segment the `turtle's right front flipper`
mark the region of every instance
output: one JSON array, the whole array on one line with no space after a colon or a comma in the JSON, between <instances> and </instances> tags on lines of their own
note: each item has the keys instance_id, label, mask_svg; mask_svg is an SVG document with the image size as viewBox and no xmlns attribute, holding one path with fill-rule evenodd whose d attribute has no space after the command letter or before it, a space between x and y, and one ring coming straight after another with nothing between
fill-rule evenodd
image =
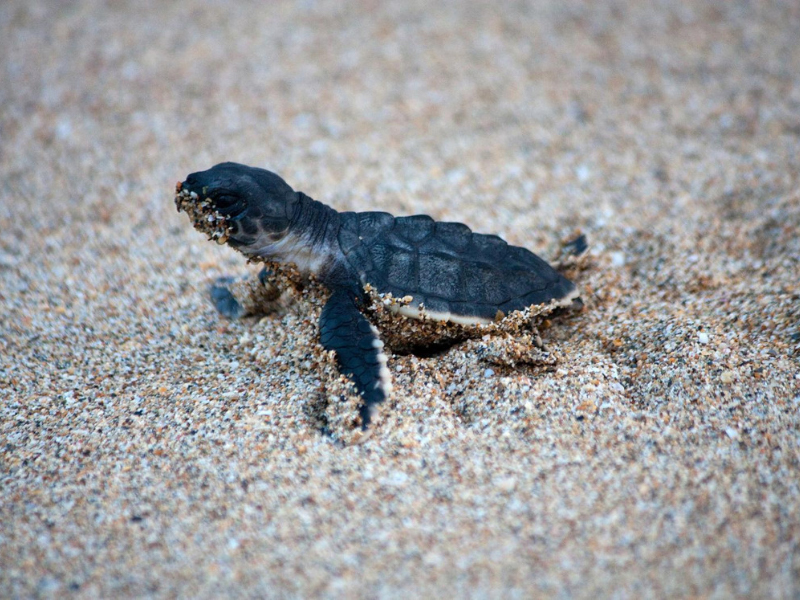
<instances>
[{"instance_id":1,"label":"turtle's right front flipper","mask_svg":"<svg viewBox=\"0 0 800 600\"><path fill-rule=\"evenodd\" d=\"M275 310L276 302L281 294L281 290L270 281L270 271L265 267L259 274L257 278L248 278L237 280L230 277L219 278L210 288L210 295L212 302L219 313L230 319L236 319L250 315L267 314Z\"/></svg>"},{"instance_id":2,"label":"turtle's right front flipper","mask_svg":"<svg viewBox=\"0 0 800 600\"><path fill-rule=\"evenodd\" d=\"M383 345L375 328L360 311L354 297L350 292L341 289L335 291L323 308L320 317L320 340L325 350L335 350L341 372L351 378L364 401L360 411L363 429L367 428L374 413L375 406L385 400L391 392L391 379L386 364L386 357L383 351Z\"/></svg>"}]
</instances>

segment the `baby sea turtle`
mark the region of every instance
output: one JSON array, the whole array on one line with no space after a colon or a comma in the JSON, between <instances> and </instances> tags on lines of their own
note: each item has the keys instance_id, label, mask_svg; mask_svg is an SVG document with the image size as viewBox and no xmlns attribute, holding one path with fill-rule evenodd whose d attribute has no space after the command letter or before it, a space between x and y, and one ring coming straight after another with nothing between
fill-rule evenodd
<instances>
[{"instance_id":1,"label":"baby sea turtle","mask_svg":"<svg viewBox=\"0 0 800 600\"><path fill-rule=\"evenodd\" d=\"M250 313L267 312L287 286L322 305L319 323L320 342L325 349L335 351L340 371L351 378L363 399L360 415L363 429L368 426L376 408L391 393L391 378L386 365L382 336L395 351L445 346L458 341L493 334L522 334L535 344L537 319L561 307L581 305L576 286L530 250L508 244L498 236L474 233L462 223L438 222L425 215L397 217L385 212L339 212L291 188L280 176L263 169L227 162L190 175L177 185L176 202L179 211L187 211L196 228L221 244L226 243L266 267L255 281L212 287L212 297L219 311L232 319ZM579 238L577 251L585 248L585 241Z\"/></svg>"}]
</instances>

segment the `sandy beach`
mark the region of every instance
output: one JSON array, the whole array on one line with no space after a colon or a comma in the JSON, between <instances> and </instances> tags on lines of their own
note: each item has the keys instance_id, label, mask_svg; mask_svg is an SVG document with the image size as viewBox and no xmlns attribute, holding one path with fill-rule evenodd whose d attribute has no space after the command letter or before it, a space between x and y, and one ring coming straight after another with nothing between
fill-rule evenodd
<instances>
[{"instance_id":1,"label":"sandy beach","mask_svg":"<svg viewBox=\"0 0 800 600\"><path fill-rule=\"evenodd\" d=\"M0 7L0 598L136 597L529 598L799 597L800 582L800 5L796 2L514 2L501 7L482 2L240 2L7 2ZM209 303L208 286L219 277L258 271L239 254L204 239L172 202L176 181L226 159L270 169L310 196L342 210L379 210L460 222L550 258L576 233L586 234L591 248L584 268L573 274L586 306L580 314L550 323L541 334L559 360L553 368L504 368L487 361L479 339L428 357L387 353L395 390L366 439L356 426L357 401L316 339L319 309L297 302L276 315L228 322Z\"/></svg>"}]
</instances>

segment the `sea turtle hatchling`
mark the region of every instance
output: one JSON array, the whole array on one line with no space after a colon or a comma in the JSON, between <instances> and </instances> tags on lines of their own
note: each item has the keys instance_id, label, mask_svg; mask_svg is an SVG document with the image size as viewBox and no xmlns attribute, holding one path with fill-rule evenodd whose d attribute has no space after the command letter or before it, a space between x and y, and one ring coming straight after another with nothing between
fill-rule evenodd
<instances>
[{"instance_id":1,"label":"sea turtle hatchling","mask_svg":"<svg viewBox=\"0 0 800 600\"><path fill-rule=\"evenodd\" d=\"M397 217L385 212L339 212L293 189L279 176L266 170L229 162L189 175L185 181L178 183L175 200L178 210L187 212L196 228L221 244L225 243L266 266L257 279L244 285L214 286L211 295L220 313L233 318L250 313L267 312L287 287L322 305L319 322L319 339L324 349L335 351L340 371L351 378L363 400L360 412L362 427L366 429L378 405L391 393L391 378L386 365L382 336L395 351L444 346L466 339L483 337L492 334L524 336L533 346L538 339L537 319L561 307L581 305L577 287L533 252L508 244L498 236L474 233L462 223L438 222L425 215Z\"/></svg>"}]
</instances>

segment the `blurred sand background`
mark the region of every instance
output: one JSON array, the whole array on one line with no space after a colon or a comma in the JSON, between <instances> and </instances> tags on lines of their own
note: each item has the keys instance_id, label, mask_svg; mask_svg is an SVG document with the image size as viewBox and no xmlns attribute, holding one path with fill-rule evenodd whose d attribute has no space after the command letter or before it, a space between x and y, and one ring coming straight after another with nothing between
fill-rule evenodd
<instances>
[{"instance_id":1,"label":"blurred sand background","mask_svg":"<svg viewBox=\"0 0 800 600\"><path fill-rule=\"evenodd\" d=\"M800 587L800 3L766 2L425 2L43 2L7 0L0 10L0 597L184 596L357 597L798 597ZM482 361L475 343L432 357L389 356L396 390L370 440L353 445L354 399L342 401L335 371L315 347L315 315L299 308L275 317L231 323L218 317L206 298L213 278L250 270L232 250L206 242L172 205L174 182L226 159L276 170L294 187L341 210L377 209L456 220L551 257L562 239L582 230L591 242L591 266L578 277L587 307L582 314L543 332L562 360L555 370L501 369Z\"/></svg>"}]
</instances>

